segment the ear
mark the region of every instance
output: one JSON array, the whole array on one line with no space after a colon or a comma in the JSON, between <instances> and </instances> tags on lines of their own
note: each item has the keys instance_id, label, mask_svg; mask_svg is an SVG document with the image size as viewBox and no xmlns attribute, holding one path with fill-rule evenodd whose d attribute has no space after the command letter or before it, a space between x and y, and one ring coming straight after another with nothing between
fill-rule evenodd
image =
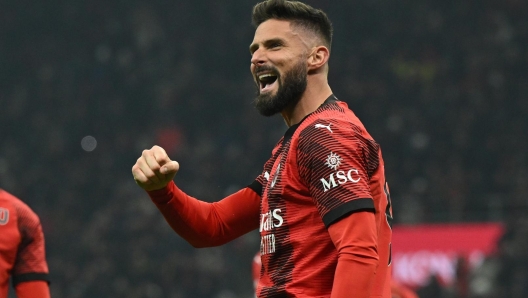
<instances>
[{"instance_id":1,"label":"ear","mask_svg":"<svg viewBox=\"0 0 528 298\"><path fill-rule=\"evenodd\" d=\"M322 68L327 62L329 58L330 53L327 47L323 46L317 46L313 48L312 47L312 51L307 60L308 68L309 71L317 70Z\"/></svg>"}]
</instances>

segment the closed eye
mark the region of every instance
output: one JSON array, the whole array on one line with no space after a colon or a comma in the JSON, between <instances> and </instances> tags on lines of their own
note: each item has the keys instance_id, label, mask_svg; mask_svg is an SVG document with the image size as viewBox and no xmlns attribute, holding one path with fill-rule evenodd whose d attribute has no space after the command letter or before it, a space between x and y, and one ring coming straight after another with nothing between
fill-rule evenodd
<instances>
[{"instance_id":1,"label":"closed eye","mask_svg":"<svg viewBox=\"0 0 528 298\"><path fill-rule=\"evenodd\" d=\"M284 46L283 45L282 41L278 40L271 40L265 44L266 48L271 49L276 49L282 46Z\"/></svg>"},{"instance_id":2,"label":"closed eye","mask_svg":"<svg viewBox=\"0 0 528 298\"><path fill-rule=\"evenodd\" d=\"M262 43L262 45L265 49L272 50L277 50L285 45L285 43L283 39L277 38L273 38L275 39L269 39ZM250 54L253 55L260 47L259 43L254 43L249 46Z\"/></svg>"},{"instance_id":3,"label":"closed eye","mask_svg":"<svg viewBox=\"0 0 528 298\"><path fill-rule=\"evenodd\" d=\"M270 45L269 48L274 48L279 47L283 44L279 43L274 43Z\"/></svg>"}]
</instances>

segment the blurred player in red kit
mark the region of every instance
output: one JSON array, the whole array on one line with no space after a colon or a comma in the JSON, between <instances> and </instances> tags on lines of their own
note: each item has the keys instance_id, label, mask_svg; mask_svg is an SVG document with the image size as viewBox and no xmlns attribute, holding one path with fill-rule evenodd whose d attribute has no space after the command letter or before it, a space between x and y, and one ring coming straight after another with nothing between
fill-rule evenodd
<instances>
[{"instance_id":1,"label":"blurred player in red kit","mask_svg":"<svg viewBox=\"0 0 528 298\"><path fill-rule=\"evenodd\" d=\"M407 287L393 280L391 283L391 288L392 298L419 298L417 294L414 291Z\"/></svg>"},{"instance_id":2,"label":"blurred player in red kit","mask_svg":"<svg viewBox=\"0 0 528 298\"><path fill-rule=\"evenodd\" d=\"M7 298L8 294L9 280L10 275L18 298L50 298L50 293L48 283L48 268L45 256L45 248L44 237L38 216L24 203L16 197L1 189L0 190L0 298Z\"/></svg>"},{"instance_id":3,"label":"blurred player in red kit","mask_svg":"<svg viewBox=\"0 0 528 298\"><path fill-rule=\"evenodd\" d=\"M390 298L390 252L392 211L388 187L385 180L384 165L380 148L345 102L338 100L328 84L328 60L330 55L333 28L325 13L300 2L279 0L269 0L257 4L253 10L253 23L256 28L254 38L249 47L251 56L250 69L258 89L255 106L262 115L271 116L280 113L289 128L273 149L271 156L254 182L237 192L215 203L207 203L187 195L172 181L179 168L179 163L170 159L163 148L156 146L144 151L131 170L137 184L146 190L171 227L182 237L195 247L208 247L221 245L255 229L259 229L261 240L260 251L262 264L256 297L299 297L358 298L377 297Z\"/></svg>"}]
</instances>

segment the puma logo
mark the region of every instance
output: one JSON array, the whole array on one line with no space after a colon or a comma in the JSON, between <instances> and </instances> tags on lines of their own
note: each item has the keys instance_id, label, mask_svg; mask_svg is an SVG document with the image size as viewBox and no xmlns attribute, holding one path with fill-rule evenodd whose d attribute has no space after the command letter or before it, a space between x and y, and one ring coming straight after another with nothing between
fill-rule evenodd
<instances>
[{"instance_id":1,"label":"puma logo","mask_svg":"<svg viewBox=\"0 0 528 298\"><path fill-rule=\"evenodd\" d=\"M324 128L328 129L332 134L333 132L330 127L332 125L330 124L326 125L320 124L315 124L315 128Z\"/></svg>"}]
</instances>

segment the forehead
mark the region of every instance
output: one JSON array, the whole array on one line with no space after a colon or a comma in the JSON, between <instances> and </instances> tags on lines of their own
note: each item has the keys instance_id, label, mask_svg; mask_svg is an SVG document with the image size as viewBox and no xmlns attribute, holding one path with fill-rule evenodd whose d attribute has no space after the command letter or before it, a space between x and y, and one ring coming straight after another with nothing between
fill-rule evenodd
<instances>
[{"instance_id":1,"label":"forehead","mask_svg":"<svg viewBox=\"0 0 528 298\"><path fill-rule=\"evenodd\" d=\"M258 44L270 39L276 39L278 38L286 40L291 40L293 41L301 39L299 30L293 30L290 25L290 21L282 20L271 19L262 23L257 27L252 44Z\"/></svg>"}]
</instances>

